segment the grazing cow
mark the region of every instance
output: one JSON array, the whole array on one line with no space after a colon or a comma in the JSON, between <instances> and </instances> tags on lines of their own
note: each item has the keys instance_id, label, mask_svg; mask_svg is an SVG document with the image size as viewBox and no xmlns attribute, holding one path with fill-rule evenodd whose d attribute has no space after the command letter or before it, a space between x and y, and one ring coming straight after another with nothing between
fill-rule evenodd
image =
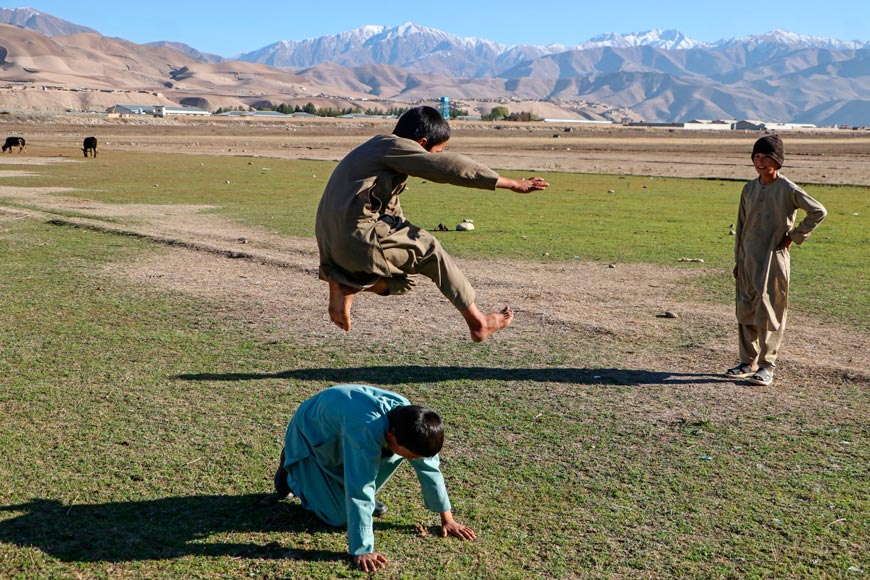
<instances>
[{"instance_id":1,"label":"grazing cow","mask_svg":"<svg viewBox=\"0 0 870 580\"><path fill-rule=\"evenodd\" d=\"M20 152L26 150L26 140L22 137L14 136L12 137L8 137L2 147L2 151L4 154L7 150L11 150L14 147L18 147Z\"/></svg>"},{"instance_id":2,"label":"grazing cow","mask_svg":"<svg viewBox=\"0 0 870 580\"><path fill-rule=\"evenodd\" d=\"M94 158L97 156L97 140L95 136L91 136L84 139L82 148L84 155L84 157L88 157L88 153L90 152Z\"/></svg>"}]
</instances>

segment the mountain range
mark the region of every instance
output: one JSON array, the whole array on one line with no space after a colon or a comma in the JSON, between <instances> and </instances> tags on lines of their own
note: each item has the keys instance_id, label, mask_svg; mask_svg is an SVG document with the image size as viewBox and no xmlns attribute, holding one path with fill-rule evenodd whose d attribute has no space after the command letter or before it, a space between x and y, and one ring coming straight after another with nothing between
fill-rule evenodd
<instances>
[{"instance_id":1,"label":"mountain range","mask_svg":"<svg viewBox=\"0 0 870 580\"><path fill-rule=\"evenodd\" d=\"M777 30L766 34L703 43L674 30L655 30L632 34L603 34L575 46L504 45L480 38L464 38L413 23L393 27L366 26L338 34L299 41L281 41L228 59L203 53L182 43L167 41L142 45L101 37L95 31L30 9L0 9L0 22L46 38L38 44L55 43L59 67L83 87L102 86L160 91L170 100L214 106L233 102L248 105L297 101L311 96L338 102L390 101L399 104L447 96L466 107L486 113L496 100L514 110L531 110L540 115L620 120L624 119L669 122L693 119L757 119L835 125L870 125L870 43L799 35ZM99 49L91 52L86 70L75 71L82 47L96 44L94 36L138 53L101 82L91 74ZM37 57L23 45L6 41L13 36L4 26L0 32L0 79L20 84L30 74L20 67ZM27 68L50 74L42 58L43 65Z\"/></svg>"}]
</instances>

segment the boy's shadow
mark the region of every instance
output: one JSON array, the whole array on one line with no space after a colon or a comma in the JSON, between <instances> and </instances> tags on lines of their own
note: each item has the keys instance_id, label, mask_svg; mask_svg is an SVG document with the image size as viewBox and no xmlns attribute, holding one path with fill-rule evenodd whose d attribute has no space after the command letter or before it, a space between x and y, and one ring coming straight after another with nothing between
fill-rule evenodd
<instances>
[{"instance_id":1,"label":"boy's shadow","mask_svg":"<svg viewBox=\"0 0 870 580\"><path fill-rule=\"evenodd\" d=\"M210 538L213 534L280 532L291 534L307 534L313 531L345 531L326 526L297 502L284 502L267 507L257 504L264 495L250 494L239 496L202 496L174 497L152 500L82 505L64 505L57 500L36 499L27 503L0 507L0 512L24 512L0 521L0 542L25 547L34 547L62 561L71 562L115 562L171 559L187 555L215 557L224 556L266 559L295 559L315 561L338 561L347 559L346 553L321 550L299 549L273 541L264 545L215 541Z\"/></svg>"},{"instance_id":2,"label":"boy's shadow","mask_svg":"<svg viewBox=\"0 0 870 580\"><path fill-rule=\"evenodd\" d=\"M462 380L482 381L487 380L567 383L608 386L652 386L697 384L723 381L722 375L709 373L694 373L662 372L638 369L596 368L508 368L406 365L339 368L308 368L294 369L273 373L202 373L177 375L173 378L191 381L231 381L273 379L292 379L314 381L327 381L334 384L347 383L397 384L422 383Z\"/></svg>"}]
</instances>

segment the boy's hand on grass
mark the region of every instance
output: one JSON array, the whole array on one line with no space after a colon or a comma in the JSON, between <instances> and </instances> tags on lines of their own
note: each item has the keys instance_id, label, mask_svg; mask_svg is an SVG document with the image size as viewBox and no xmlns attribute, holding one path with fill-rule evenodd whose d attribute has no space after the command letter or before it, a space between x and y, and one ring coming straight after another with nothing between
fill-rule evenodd
<instances>
[{"instance_id":1,"label":"boy's hand on grass","mask_svg":"<svg viewBox=\"0 0 870 580\"><path fill-rule=\"evenodd\" d=\"M469 527L463 524L456 522L450 525L442 525L442 537L446 537L450 535L457 537L464 540L472 540L476 538L474 531Z\"/></svg>"},{"instance_id":2,"label":"boy's hand on grass","mask_svg":"<svg viewBox=\"0 0 870 580\"><path fill-rule=\"evenodd\" d=\"M362 571L369 572L373 572L380 568L386 568L387 560L382 554L372 552L372 553L360 555L355 557L355 562Z\"/></svg>"},{"instance_id":3,"label":"boy's hand on grass","mask_svg":"<svg viewBox=\"0 0 870 580\"><path fill-rule=\"evenodd\" d=\"M454 520L451 511L441 513L441 527L442 537L446 537L450 535L457 537L464 540L472 540L476 538L474 531L469 527Z\"/></svg>"}]
</instances>

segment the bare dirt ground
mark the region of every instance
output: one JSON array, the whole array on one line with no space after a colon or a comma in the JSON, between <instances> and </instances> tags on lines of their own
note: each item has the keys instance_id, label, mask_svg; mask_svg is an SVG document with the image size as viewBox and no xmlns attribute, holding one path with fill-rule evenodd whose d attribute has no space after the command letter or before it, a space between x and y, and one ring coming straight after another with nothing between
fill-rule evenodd
<instances>
[{"instance_id":1,"label":"bare dirt ground","mask_svg":"<svg viewBox=\"0 0 870 580\"><path fill-rule=\"evenodd\" d=\"M353 306L354 328L346 334L331 325L326 313L327 289L317 278L317 254L314 240L284 238L234 224L203 212L205 205L111 205L64 196L64 190L0 187L0 221L19 219L58 219L58 223L134 234L169 247L163 254L139 262L114 264L105 274L166 290L198 296L221 305L227 315L272 328L291 339L311 344L384 340L383 328L391 328L394 348L415 350L425 361L428 348L436 339L470 343L462 319L425 279L411 295L388 298L360 295ZM704 269L577 262L555 264L463 260L461 264L477 289L480 308L494 310L508 303L518 310L514 325L493 338L500 350L528 355L557 342L565 347L567 364L587 364L580 349L591 341L605 341L622 371L636 370L633 384L687 382L712 393L746 386L729 382L717 375L736 361L736 330L731 306L714 305L685 296L685 280L705 274ZM558 133L554 128L479 129L471 126L456 129L456 149L504 168L747 178L749 150L757 134L713 135L602 131ZM190 152L225 155L264 155L289 158L337 159L378 128L337 123L310 127L281 125L266 133L257 125L180 125L91 127L106 149ZM787 334L774 389L778 397L796 385L817 388L819 384L870 383L870 335L807 317L793 306L789 325L802 331ZM810 135L791 136L786 139L788 172L801 181L870 184L870 135ZM15 164L28 159L37 173L41 162L58 162L57 157L39 158L40 147L48 151L81 142L83 127L33 126L28 157L15 156ZM653 346L671 341L676 335L688 346L672 355ZM84 218L62 218L58 212L73 209L79 214L113 218L113 224ZM33 211L4 207L3 200L26 203ZM674 312L678 318L659 318L664 311Z\"/></svg>"}]
</instances>

